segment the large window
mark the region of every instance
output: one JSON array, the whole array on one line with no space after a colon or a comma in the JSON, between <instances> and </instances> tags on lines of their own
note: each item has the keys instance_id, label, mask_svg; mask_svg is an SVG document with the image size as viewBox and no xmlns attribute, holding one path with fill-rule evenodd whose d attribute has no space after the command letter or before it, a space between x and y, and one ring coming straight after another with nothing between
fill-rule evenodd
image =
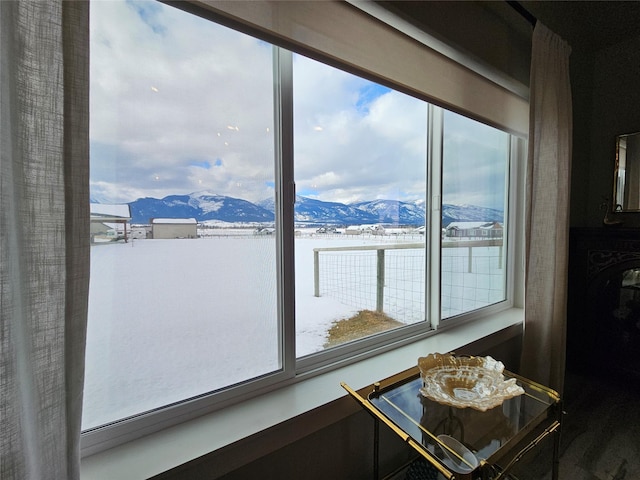
<instances>
[{"instance_id":1,"label":"large window","mask_svg":"<svg viewBox=\"0 0 640 480\"><path fill-rule=\"evenodd\" d=\"M273 50L270 45L155 2L97 2L92 4L91 43L91 165L92 225L91 273L83 429L92 428L232 385L281 369L282 358L277 303L276 235L259 234L273 231L274 211L259 206L261 201L274 198ZM127 223L116 223L121 216Z\"/></svg>"},{"instance_id":2,"label":"large window","mask_svg":"<svg viewBox=\"0 0 640 480\"><path fill-rule=\"evenodd\" d=\"M442 202L441 297L441 318L446 319L506 300L506 273L508 201L510 141L509 134L445 110L443 117Z\"/></svg>"},{"instance_id":3,"label":"large window","mask_svg":"<svg viewBox=\"0 0 640 480\"><path fill-rule=\"evenodd\" d=\"M477 316L485 309L509 307L508 201L512 180L510 135L401 91L282 48L159 2L93 2L91 10L91 274L83 430L117 427L122 419L148 418L168 406L190 408L226 403L294 379L299 372L378 349L399 340L435 332L443 325Z\"/></svg>"},{"instance_id":4,"label":"large window","mask_svg":"<svg viewBox=\"0 0 640 480\"><path fill-rule=\"evenodd\" d=\"M428 103L296 54L293 63L294 147L294 170L298 196L295 209L296 237L296 335L298 356L425 320L425 243L424 234L425 216Z\"/></svg>"}]
</instances>

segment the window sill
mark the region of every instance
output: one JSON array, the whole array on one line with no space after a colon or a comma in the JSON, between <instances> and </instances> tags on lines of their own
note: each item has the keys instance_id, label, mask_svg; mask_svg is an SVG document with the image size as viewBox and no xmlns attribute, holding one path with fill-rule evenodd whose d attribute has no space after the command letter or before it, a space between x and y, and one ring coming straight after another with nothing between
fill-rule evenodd
<instances>
[{"instance_id":1,"label":"window sill","mask_svg":"<svg viewBox=\"0 0 640 480\"><path fill-rule=\"evenodd\" d=\"M84 458L81 463L81 479L86 480L96 480L117 478L121 480L149 478L190 461L345 396L345 391L339 386L342 380L352 387L358 389L410 367L415 364L417 358L431 352L449 352L493 334L522 323L524 315L523 309L514 308L493 315L486 319L457 326L416 342L382 354L282 388L181 424ZM336 419L327 419L327 425ZM255 456L260 452L251 452Z\"/></svg>"}]
</instances>

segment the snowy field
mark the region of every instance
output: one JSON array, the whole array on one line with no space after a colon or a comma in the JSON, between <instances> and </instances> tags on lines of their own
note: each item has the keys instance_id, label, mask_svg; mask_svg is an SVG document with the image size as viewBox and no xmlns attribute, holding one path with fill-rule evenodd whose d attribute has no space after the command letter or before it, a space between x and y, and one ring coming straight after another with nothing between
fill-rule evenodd
<instances>
[{"instance_id":1,"label":"snowy field","mask_svg":"<svg viewBox=\"0 0 640 480\"><path fill-rule=\"evenodd\" d=\"M278 332L276 318L275 238L270 235L238 235L236 230L235 235L189 240L135 240L129 243L111 243L92 246L83 430L236 383L278 369ZM319 297L314 296L313 249L318 248L404 242L420 242L421 236L384 236L310 235L303 232L296 240L296 324L297 356L303 356L323 349L328 329L334 321L351 316L362 308L375 308L375 294L370 307L324 293ZM453 275L462 296L465 291L465 274ZM446 249L459 256L464 249ZM418 295L417 304L423 303L424 296Z\"/></svg>"}]
</instances>

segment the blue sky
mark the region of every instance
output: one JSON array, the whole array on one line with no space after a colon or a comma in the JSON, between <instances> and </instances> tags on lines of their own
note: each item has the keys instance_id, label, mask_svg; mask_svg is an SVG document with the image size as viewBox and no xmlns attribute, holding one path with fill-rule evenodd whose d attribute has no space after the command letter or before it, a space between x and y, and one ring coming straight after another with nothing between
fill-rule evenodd
<instances>
[{"instance_id":1,"label":"blue sky","mask_svg":"<svg viewBox=\"0 0 640 480\"><path fill-rule=\"evenodd\" d=\"M159 3L151 1L146 1L126 0L126 4L135 11L142 22L150 28L155 33L161 35L167 33L167 26L160 19L162 12L162 7Z\"/></svg>"},{"instance_id":2,"label":"blue sky","mask_svg":"<svg viewBox=\"0 0 640 480\"><path fill-rule=\"evenodd\" d=\"M377 84L368 82L368 83L359 89L359 96L356 105L357 109L364 114L368 114L370 106L377 99L381 96L392 91L390 88Z\"/></svg>"}]
</instances>

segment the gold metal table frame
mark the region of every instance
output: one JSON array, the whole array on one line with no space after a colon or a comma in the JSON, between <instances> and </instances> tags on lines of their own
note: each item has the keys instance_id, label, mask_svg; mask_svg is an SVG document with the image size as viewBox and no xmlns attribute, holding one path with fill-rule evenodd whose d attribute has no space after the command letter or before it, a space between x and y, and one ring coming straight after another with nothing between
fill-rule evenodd
<instances>
[{"instance_id":1,"label":"gold metal table frame","mask_svg":"<svg viewBox=\"0 0 640 480\"><path fill-rule=\"evenodd\" d=\"M514 378L525 391L523 395L504 401L502 405L483 412L469 408L457 408L439 404L421 395L419 389L423 382L417 366L357 391L342 382L341 386L374 418L374 478L379 479L379 425L383 424L394 432L423 457L447 480L505 480L513 468L526 454L533 450L548 436L553 434L552 479L558 480L559 452L562 412L561 400L557 392L508 371L503 371L505 379ZM479 461L479 466L469 473L454 473L447 458L456 454L438 439L438 434L446 434L454 437L475 454Z\"/></svg>"}]
</instances>

